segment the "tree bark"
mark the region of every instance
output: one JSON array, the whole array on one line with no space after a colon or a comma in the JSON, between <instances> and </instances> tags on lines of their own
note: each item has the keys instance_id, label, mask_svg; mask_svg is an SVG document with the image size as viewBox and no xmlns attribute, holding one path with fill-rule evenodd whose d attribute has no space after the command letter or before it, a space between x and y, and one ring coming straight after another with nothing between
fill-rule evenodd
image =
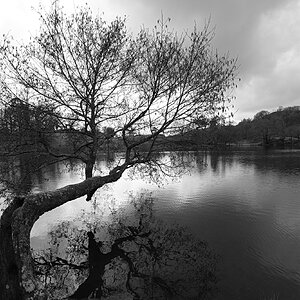
<instances>
[{"instance_id":1,"label":"tree bark","mask_svg":"<svg viewBox=\"0 0 300 300\"><path fill-rule=\"evenodd\" d=\"M13 300L32 299L32 295L39 289L34 272L34 268L30 245L30 232L37 219L44 213L62 205L67 202L86 195L92 191L99 188L108 183L117 181L128 166L124 165L113 170L106 176L97 176L87 179L80 183L66 186L57 190L32 194L24 198L24 201L19 202L15 199L4 212L1 218L1 245L1 256L0 260L1 262L0 299L7 300L5 299ZM13 293L7 297L7 293Z\"/></svg>"},{"instance_id":2,"label":"tree bark","mask_svg":"<svg viewBox=\"0 0 300 300\"><path fill-rule=\"evenodd\" d=\"M85 169L85 178L87 179L92 177L93 175L93 171L96 159L97 158L93 155L91 155L90 158L86 164ZM87 195L86 201L90 201L92 198L97 189L93 189L95 190L90 191Z\"/></svg>"},{"instance_id":3,"label":"tree bark","mask_svg":"<svg viewBox=\"0 0 300 300\"><path fill-rule=\"evenodd\" d=\"M0 268L1 272L0 281L0 299L18 300L23 298L23 291L19 280L17 259L16 258L14 251L12 236L12 231L11 222L14 211L22 205L24 199L19 198L15 198L3 213L0 220Z\"/></svg>"}]
</instances>

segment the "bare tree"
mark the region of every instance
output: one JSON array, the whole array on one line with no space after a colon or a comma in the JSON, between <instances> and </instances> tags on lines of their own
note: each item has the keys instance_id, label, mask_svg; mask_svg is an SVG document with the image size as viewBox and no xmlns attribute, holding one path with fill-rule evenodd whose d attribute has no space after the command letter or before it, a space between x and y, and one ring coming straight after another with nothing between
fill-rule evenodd
<instances>
[{"instance_id":1,"label":"bare tree","mask_svg":"<svg viewBox=\"0 0 300 300\"><path fill-rule=\"evenodd\" d=\"M235 86L236 63L226 55L221 56L211 48L213 33L207 24L201 32L195 27L190 33L186 32L180 35L168 29L167 22L160 20L152 31L144 28L134 37L130 36L126 29L124 20L118 18L110 23L92 15L88 8L83 8L71 16L66 15L56 6L48 13L41 13L40 33L34 37L27 45L16 46L6 37L1 48L2 79L2 93L17 96L26 90L27 100L32 106L41 103L51 106L51 114L59 116L59 133L71 133L72 149L63 153L46 139L42 140L43 148L56 159L76 158L84 162L86 179L81 182L52 191L26 195L21 199L12 201L11 209L1 217L1 230L6 239L11 241L11 249L0 256L1 268L7 274L10 267L6 263L8 254L14 253L13 263L20 283L19 287L5 280L0 280L0 289L5 299L21 299L12 292L18 290L25 300L33 296L36 289L36 282L30 250L30 230L40 215L78 197L87 195L87 200L91 199L94 192L106 184L118 180L127 169L142 165L151 168L158 163L153 155L160 134L170 135L189 127L197 116L210 116L224 111L231 98L229 91ZM104 132L107 127L114 128L108 138L117 138L123 151L123 158L115 163L107 174L95 176L93 172L97 154L102 145L106 145L108 135ZM2 223L10 230L3 231ZM3 244L1 239L0 249Z\"/></svg>"}]
</instances>

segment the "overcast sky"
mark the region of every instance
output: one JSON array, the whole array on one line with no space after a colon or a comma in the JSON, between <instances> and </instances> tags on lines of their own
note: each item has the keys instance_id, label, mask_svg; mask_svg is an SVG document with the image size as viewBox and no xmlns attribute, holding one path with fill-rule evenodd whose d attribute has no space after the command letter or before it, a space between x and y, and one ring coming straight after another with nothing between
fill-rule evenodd
<instances>
[{"instance_id":1,"label":"overcast sky","mask_svg":"<svg viewBox=\"0 0 300 300\"><path fill-rule=\"evenodd\" d=\"M136 31L143 25L150 27L154 25L156 20L160 18L161 14L171 18L171 25L178 31L191 29L195 23L201 27L211 17L211 22L216 28L215 44L220 52L229 52L232 57L238 57L240 83L235 93L237 98L235 102L235 121L250 117L260 110L275 110L280 106L291 106L300 105L300 0L60 0L61 4L70 12L74 10L76 6L88 3L96 13L103 13L109 20L115 16L127 16L127 24L130 31ZM38 16L32 7L37 9L41 0L7 0L0 3L0 35L9 33L19 39L25 38L37 31L39 24ZM42 5L46 8L50 6L51 0L43 0Z\"/></svg>"}]
</instances>

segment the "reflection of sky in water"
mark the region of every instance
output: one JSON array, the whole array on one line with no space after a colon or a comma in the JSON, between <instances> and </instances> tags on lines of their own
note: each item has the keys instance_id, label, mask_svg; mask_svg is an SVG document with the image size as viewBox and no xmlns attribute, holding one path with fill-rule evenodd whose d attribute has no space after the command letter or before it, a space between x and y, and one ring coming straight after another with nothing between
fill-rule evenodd
<instances>
[{"instance_id":1,"label":"reflection of sky in water","mask_svg":"<svg viewBox=\"0 0 300 300\"><path fill-rule=\"evenodd\" d=\"M227 155L204 155L195 163L190 175L184 175L179 181L170 182L159 189L154 184L146 183L141 179L131 180L126 176L117 182L99 190L97 195L100 202L108 207L111 199L111 194L116 198L116 205L126 206L128 196L127 191L138 191L142 189L150 189L154 193L156 213L165 220L176 221L190 227L197 236L208 241L222 255L222 273L225 280L221 281L221 288L228 299L238 299L242 293L244 299L254 299L250 292L256 289L257 295L289 295L291 299L300 299L300 203L299 199L300 191L300 152L295 152L290 155L284 152L274 152L270 154L260 153L238 153ZM44 215L35 225L32 231L32 236L44 235L49 225L76 216L83 210L94 212L93 203L78 199ZM81 180L80 172L65 172L63 166L48 175L48 181L37 183L35 190L44 189L51 189ZM104 162L100 167L105 168ZM298 286L292 283L297 282Z\"/></svg>"},{"instance_id":2,"label":"reflection of sky in water","mask_svg":"<svg viewBox=\"0 0 300 300\"><path fill-rule=\"evenodd\" d=\"M101 213L107 208L113 205L115 209L120 205L125 205L128 198L128 192L136 190L140 190L141 188L152 189L156 187L154 184L147 184L142 179L131 181L126 174L118 182L109 184L100 189L96 193L96 203L99 204L95 206L95 201L86 202L84 197L71 201L41 216L34 226L31 232L31 236L38 236L45 235L52 226L66 220L70 220L79 215L84 211L86 212L97 213L100 206ZM45 173L45 179L39 182L36 179L36 184L32 191L37 192L44 190L52 190L69 184L73 184L84 179L83 173L79 170L74 170L70 169L63 164L56 167L54 172ZM105 164L103 163L101 167L105 171Z\"/></svg>"}]
</instances>

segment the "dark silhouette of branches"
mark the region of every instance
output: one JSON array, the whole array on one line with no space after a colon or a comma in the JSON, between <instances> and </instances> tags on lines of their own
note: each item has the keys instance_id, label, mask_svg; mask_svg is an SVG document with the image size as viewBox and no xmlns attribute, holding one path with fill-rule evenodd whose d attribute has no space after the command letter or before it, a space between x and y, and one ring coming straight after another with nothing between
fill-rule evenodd
<instances>
[{"instance_id":1,"label":"dark silhouette of branches","mask_svg":"<svg viewBox=\"0 0 300 300\"><path fill-rule=\"evenodd\" d=\"M0 151L5 157L27 153L39 155L49 154L51 161L75 158L83 162L85 170L85 180L53 191L26 195L23 205L17 208L11 219L12 236L19 279L24 299L33 297L37 288L30 248L30 231L34 223L42 214L78 197L85 196L89 201L97 189L120 178L126 170L140 167L140 171L147 170L151 177L156 168L168 171L155 157L156 147L162 139L190 128L196 116L204 116L210 119L217 114L223 114L232 98L230 92L235 86L236 60L230 59L228 55L220 55L210 46L214 34L206 24L202 31L195 27L192 31L180 35L168 29L168 21L160 20L152 31L144 28L135 36L130 35L126 28L124 19L118 18L109 23L94 15L88 7L79 8L73 15L66 15L56 1L49 12L40 12L40 31L26 44L17 43L11 38L5 35L0 47L1 90L1 102L3 107L14 99L20 99L16 113L22 115L22 122L15 117L6 129L18 128L18 132L11 135L17 138L7 140L0 147ZM97 157L107 145L107 139L115 143L122 156L104 175L95 176L95 165ZM29 111L41 112L39 122L33 127L34 137L23 135L23 130L33 119L27 115ZM7 283L0 279L0 291L2 298L10 298L14 287L6 288ZM108 136L107 128L113 128ZM4 262L7 257L0 257Z\"/></svg>"},{"instance_id":2,"label":"dark silhouette of branches","mask_svg":"<svg viewBox=\"0 0 300 300\"><path fill-rule=\"evenodd\" d=\"M105 295L117 293L130 294L136 299L149 299L154 296L155 300L161 298L170 299L176 295L185 299L192 295L196 296L201 299L211 294L214 290L216 279L215 273L216 269L216 256L208 248L204 242L198 241L183 228L179 226L170 227L155 218L152 211L152 200L144 195L142 199L133 201L135 216L129 222L127 217L113 211L113 222L106 226L98 227L96 223L93 231L79 230L70 223L65 223L55 228L51 231L50 249L34 253L37 271L44 284L43 289L49 289L53 298L57 296L52 289L60 287L61 297L64 290L71 294L70 299L78 299L90 297L100 298ZM75 274L80 277L78 271L86 276L73 293L64 286L70 281L63 282L59 279L66 274L71 277ZM105 240L98 239L104 229L109 234ZM62 251L59 257L60 243L67 243L66 251ZM44 280L53 276L52 284L47 284L52 280ZM70 285L74 288L74 284Z\"/></svg>"}]
</instances>

